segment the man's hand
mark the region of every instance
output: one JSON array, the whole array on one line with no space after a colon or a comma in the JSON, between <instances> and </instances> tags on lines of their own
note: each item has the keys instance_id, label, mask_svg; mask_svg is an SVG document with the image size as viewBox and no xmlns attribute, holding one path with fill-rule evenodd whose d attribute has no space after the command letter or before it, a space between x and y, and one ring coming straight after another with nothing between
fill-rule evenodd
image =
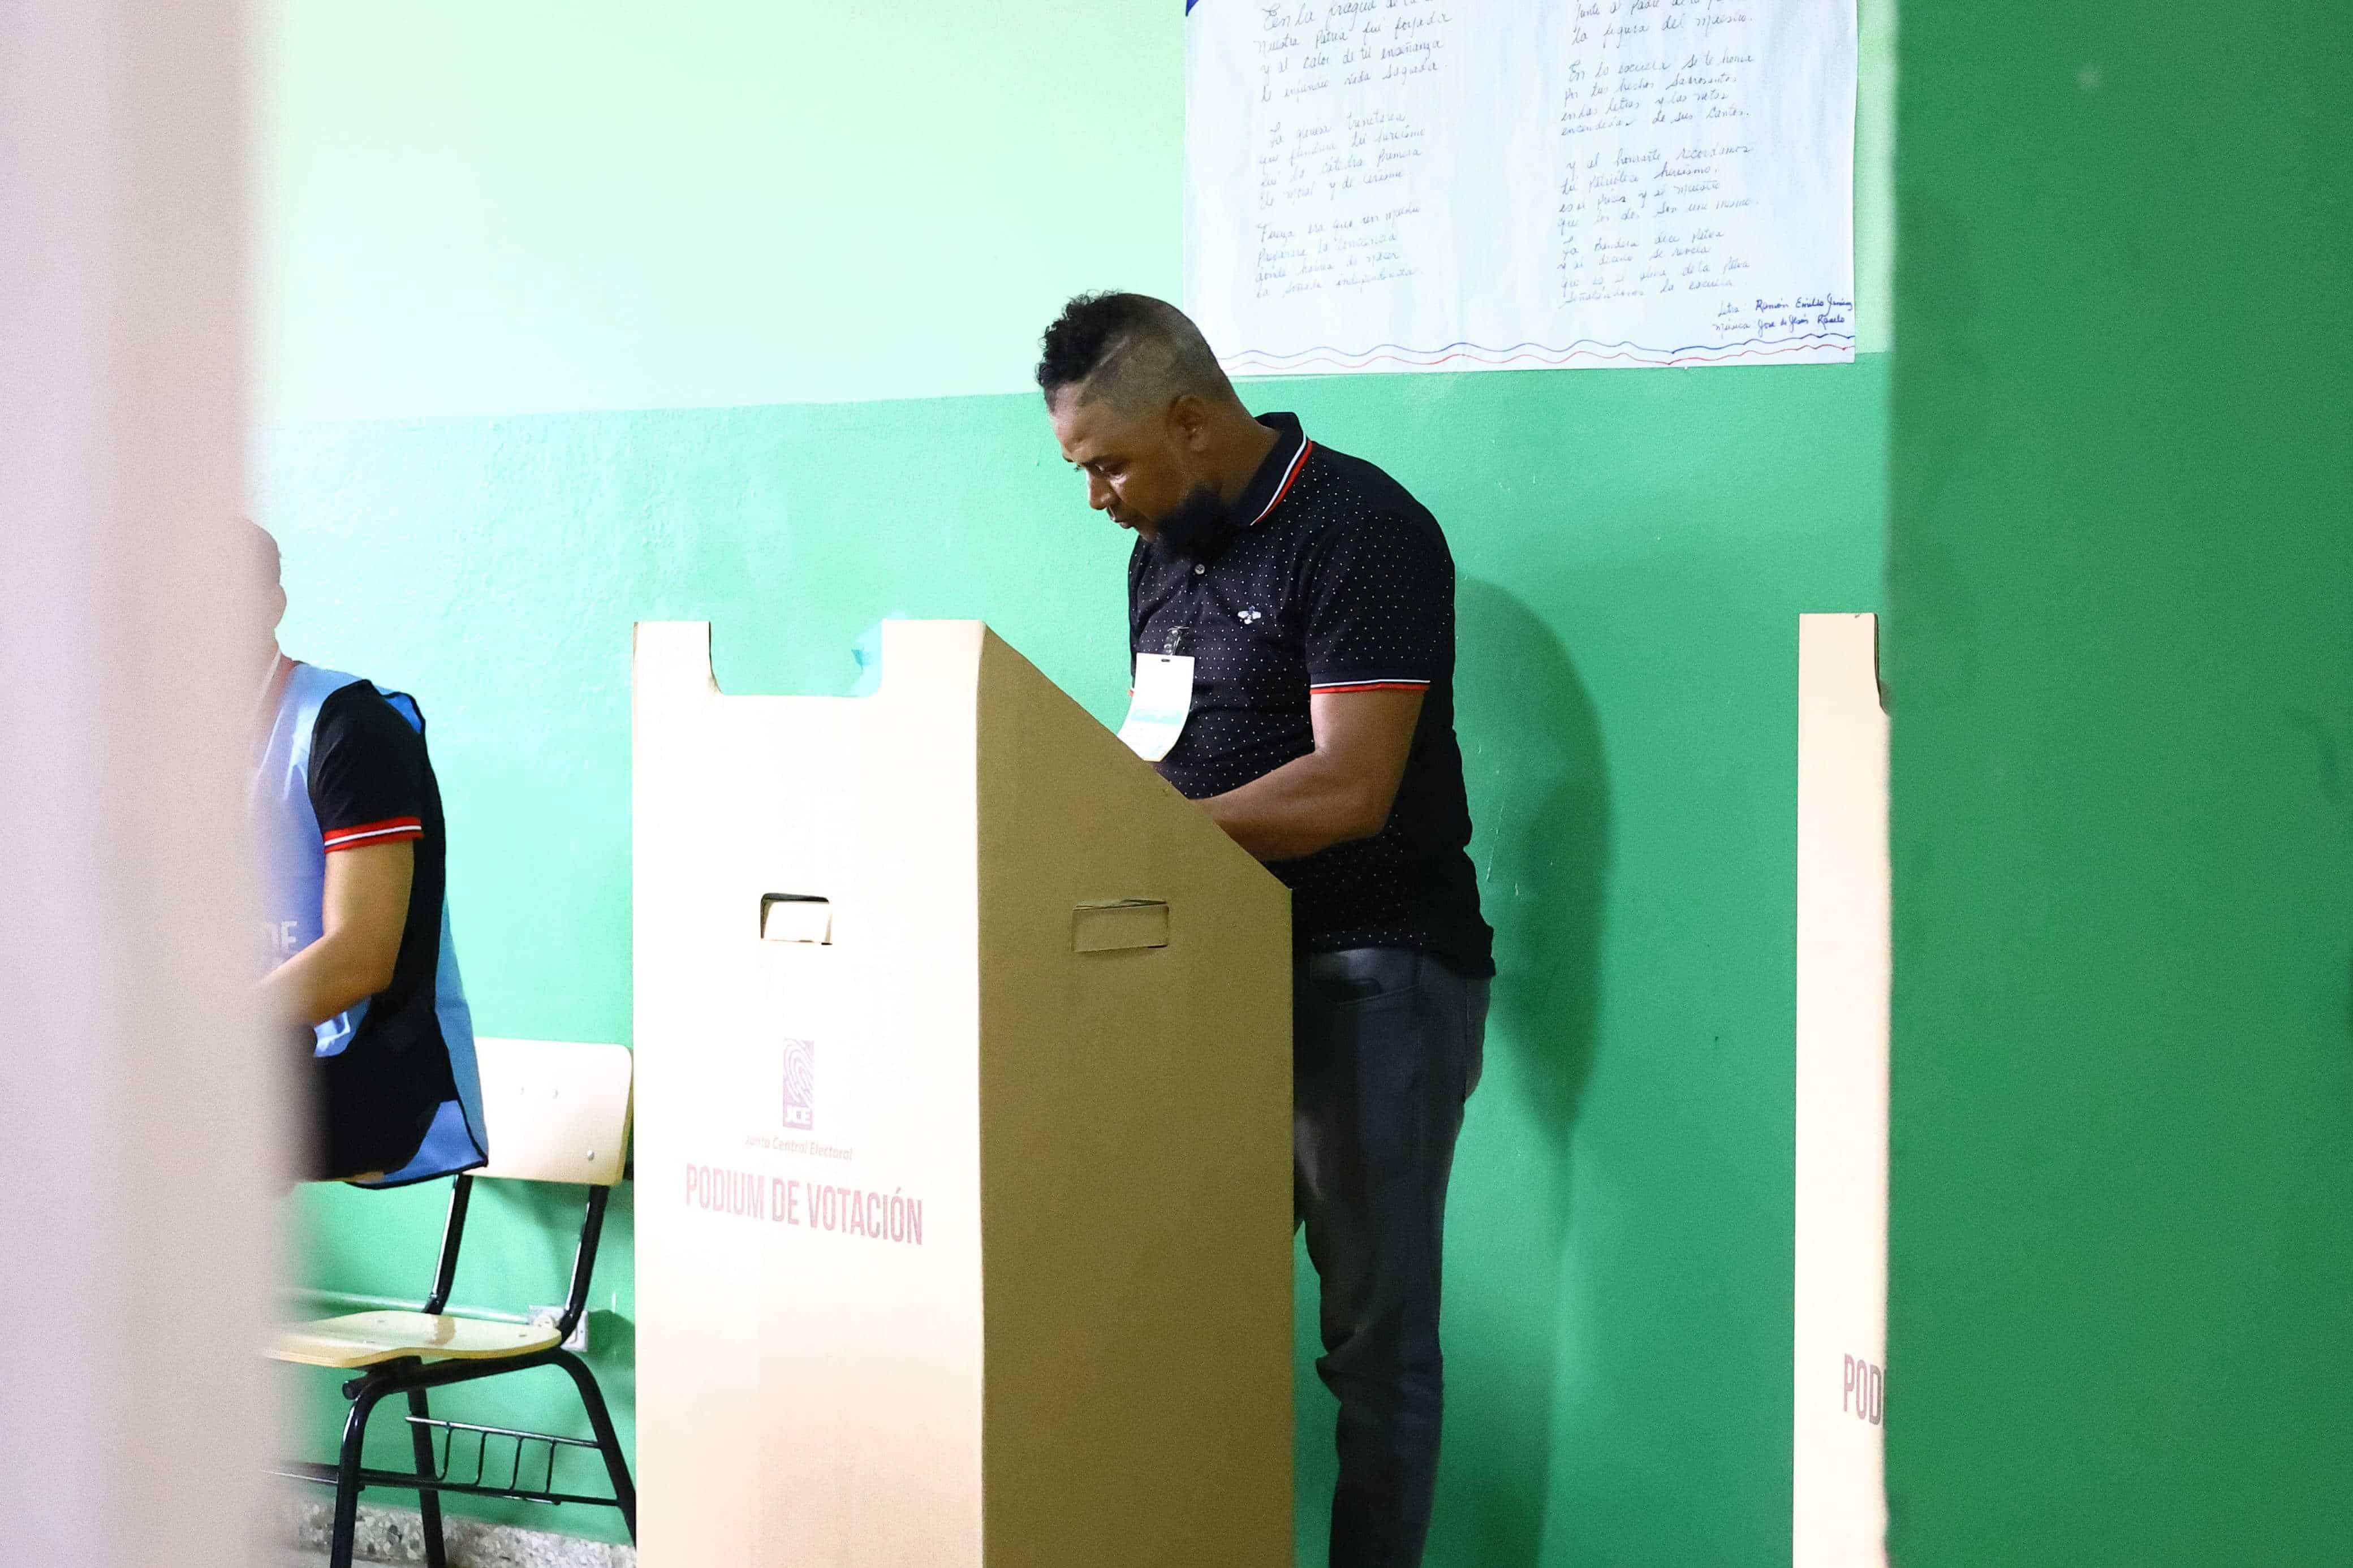
<instances>
[{"instance_id":1,"label":"man's hand","mask_svg":"<svg viewBox=\"0 0 2353 1568\"><path fill-rule=\"evenodd\" d=\"M294 1026L312 1027L386 988L391 983L406 921L414 868L414 842L402 841L335 851L327 855L322 901L322 937L276 969L259 988L269 1017Z\"/></svg>"},{"instance_id":2,"label":"man's hand","mask_svg":"<svg viewBox=\"0 0 2353 1568\"><path fill-rule=\"evenodd\" d=\"M1314 751L1233 791L1202 801L1211 816L1237 843L1263 862L1303 858L1335 844L1376 836L1387 823L1406 766L1425 695L1421 689L1391 689L1310 695Z\"/></svg>"}]
</instances>

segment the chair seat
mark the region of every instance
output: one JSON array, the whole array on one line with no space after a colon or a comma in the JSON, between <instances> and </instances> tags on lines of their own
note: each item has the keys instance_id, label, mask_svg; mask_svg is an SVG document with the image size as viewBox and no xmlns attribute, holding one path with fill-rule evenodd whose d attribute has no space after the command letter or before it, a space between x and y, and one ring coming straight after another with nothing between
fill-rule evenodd
<instances>
[{"instance_id":1,"label":"chair seat","mask_svg":"<svg viewBox=\"0 0 2353 1568\"><path fill-rule=\"evenodd\" d=\"M269 1354L277 1361L338 1369L359 1368L401 1358L494 1360L523 1356L557 1346L561 1338L553 1326L517 1324L412 1311L375 1310L281 1326Z\"/></svg>"}]
</instances>

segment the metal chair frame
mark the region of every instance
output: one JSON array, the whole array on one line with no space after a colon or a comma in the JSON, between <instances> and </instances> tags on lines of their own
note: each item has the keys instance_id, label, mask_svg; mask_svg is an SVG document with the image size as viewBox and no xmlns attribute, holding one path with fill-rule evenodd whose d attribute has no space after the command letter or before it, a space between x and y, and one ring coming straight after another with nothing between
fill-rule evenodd
<instances>
[{"instance_id":1,"label":"metal chair frame","mask_svg":"<svg viewBox=\"0 0 2353 1568\"><path fill-rule=\"evenodd\" d=\"M636 1539L636 1492L609 1412L593 1373L578 1355L562 1348L585 1314L610 1188L590 1185L568 1293L557 1327L557 1345L512 1357L433 1361L410 1356L377 1363L343 1384L342 1394L352 1402L336 1463L294 1462L273 1470L279 1476L336 1489L329 1568L353 1568L359 1494L369 1487L415 1490L420 1499L427 1568L448 1568L439 1500L441 1493L512 1498L550 1504L580 1503L617 1508L633 1542ZM559 1368L572 1380L587 1415L595 1440L436 1420L429 1415L428 1390L549 1366ZM395 1394L405 1394L417 1468L412 1472L370 1468L362 1462L369 1419L379 1402ZM473 1177L460 1173L454 1181L432 1291L418 1310L427 1314L443 1314L453 1287ZM554 1487L555 1460L560 1448L594 1447L603 1458L612 1490L610 1498L558 1491ZM506 1485L486 1484L487 1447L493 1436L515 1442L514 1461ZM472 1480L451 1479L459 1433L473 1434L479 1446ZM548 1457L543 1486L525 1485L524 1444L545 1443ZM434 1435L443 1433L440 1456L436 1458Z\"/></svg>"}]
</instances>

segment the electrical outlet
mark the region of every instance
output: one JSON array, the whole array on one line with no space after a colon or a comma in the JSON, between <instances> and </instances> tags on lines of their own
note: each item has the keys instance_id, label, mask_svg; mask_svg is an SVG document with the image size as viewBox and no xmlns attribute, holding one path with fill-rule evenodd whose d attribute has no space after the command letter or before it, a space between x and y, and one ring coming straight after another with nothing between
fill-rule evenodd
<instances>
[{"instance_id":1,"label":"electrical outlet","mask_svg":"<svg viewBox=\"0 0 2353 1568\"><path fill-rule=\"evenodd\" d=\"M584 1311L569 1336L562 1342L562 1349L584 1355L588 1350L588 1313ZM534 1326L554 1327L561 1321L564 1310L562 1306L534 1306L528 1309L529 1321Z\"/></svg>"}]
</instances>

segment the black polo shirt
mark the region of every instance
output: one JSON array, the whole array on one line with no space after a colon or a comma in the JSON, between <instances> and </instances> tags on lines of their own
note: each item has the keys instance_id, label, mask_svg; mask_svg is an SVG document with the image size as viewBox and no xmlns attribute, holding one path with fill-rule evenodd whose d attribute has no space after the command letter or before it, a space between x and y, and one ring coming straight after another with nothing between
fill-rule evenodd
<instances>
[{"instance_id":1,"label":"black polo shirt","mask_svg":"<svg viewBox=\"0 0 2353 1568\"><path fill-rule=\"evenodd\" d=\"M315 1060L325 1136L322 1170L331 1174L397 1170L413 1159L440 1105L457 1095L437 1005L446 885L446 827L442 805L421 725L414 726L375 686L362 679L326 696L315 719L308 771L309 795L327 855L377 843L414 843L408 907L390 984L370 998L344 1051Z\"/></svg>"},{"instance_id":2,"label":"black polo shirt","mask_svg":"<svg viewBox=\"0 0 2353 1568\"><path fill-rule=\"evenodd\" d=\"M1461 754L1453 726L1454 569L1443 535L1432 515L1379 468L1308 441L1293 415L1264 416L1279 440L1215 537L1188 556L1162 542L1137 540L1128 568L1132 650L1190 655L1197 660L1190 717L1159 771L1189 799L1231 791L1314 750L1310 693L1418 688L1426 693L1402 782L1388 820L1378 835L1269 866L1293 890L1294 947L1303 952L1379 946L1427 951L1469 976L1493 975L1492 931L1481 915Z\"/></svg>"}]
</instances>

